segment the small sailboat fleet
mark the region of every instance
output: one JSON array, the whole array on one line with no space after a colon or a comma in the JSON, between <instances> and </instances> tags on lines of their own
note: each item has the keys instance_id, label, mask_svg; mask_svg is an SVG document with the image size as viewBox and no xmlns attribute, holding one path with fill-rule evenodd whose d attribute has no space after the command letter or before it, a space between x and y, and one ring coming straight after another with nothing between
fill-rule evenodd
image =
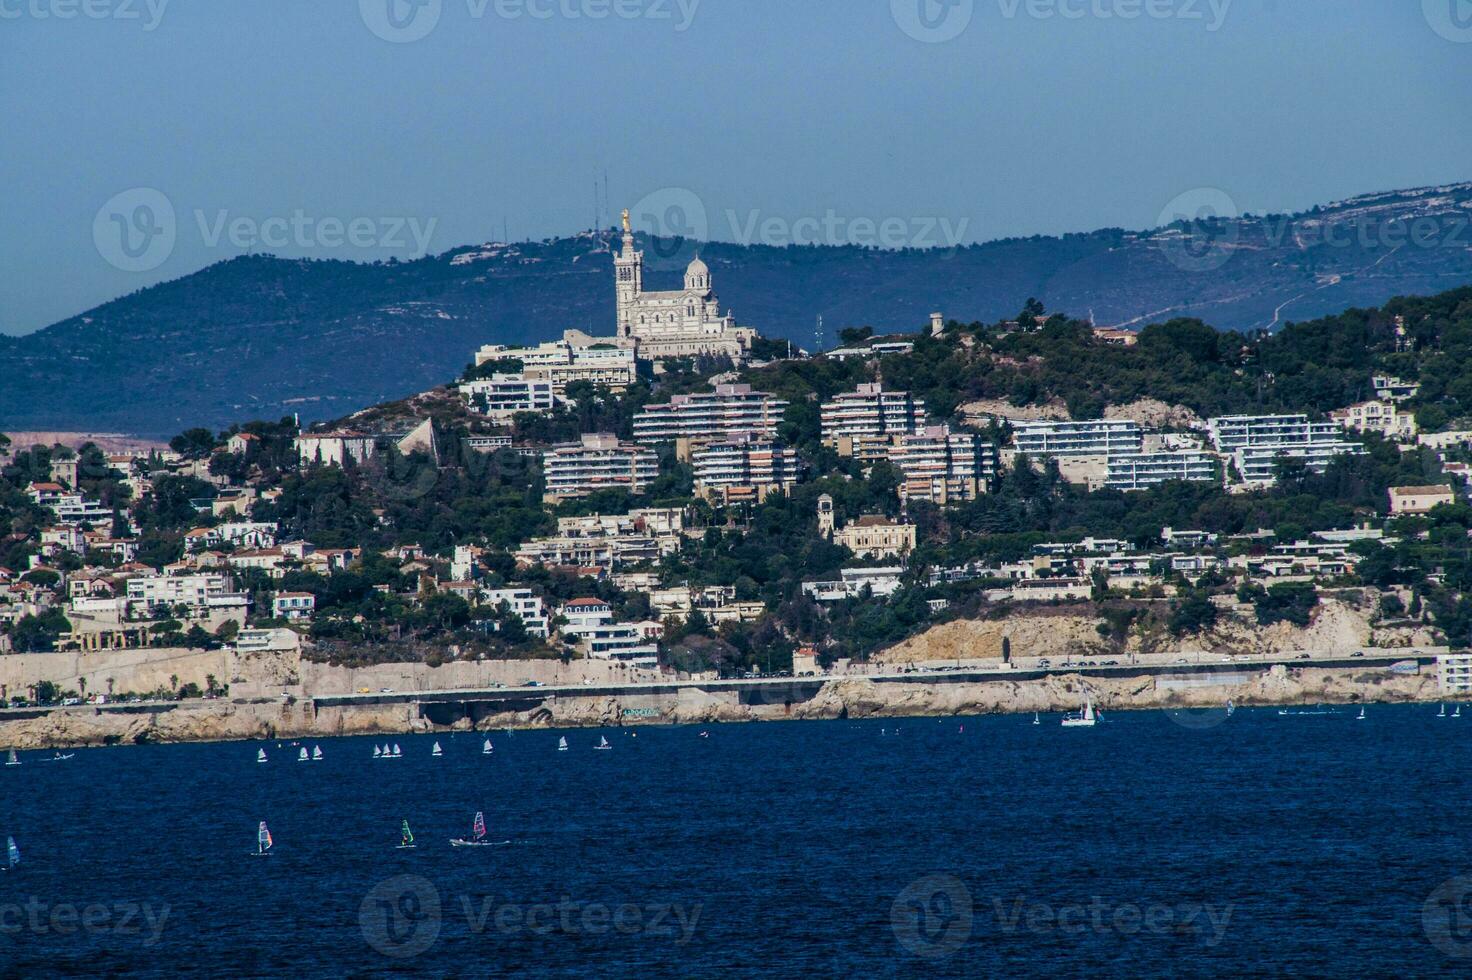
<instances>
[{"instance_id":1,"label":"small sailboat fleet","mask_svg":"<svg viewBox=\"0 0 1472 980\"><path fill-rule=\"evenodd\" d=\"M312 752L312 761L321 761L323 758L323 754L319 746L314 746Z\"/></svg>"},{"instance_id":2,"label":"small sailboat fleet","mask_svg":"<svg viewBox=\"0 0 1472 980\"><path fill-rule=\"evenodd\" d=\"M565 737L559 737L558 746L558 751L568 751L569 746Z\"/></svg>"},{"instance_id":3,"label":"small sailboat fleet","mask_svg":"<svg viewBox=\"0 0 1472 980\"><path fill-rule=\"evenodd\" d=\"M12 766L17 766L21 764L18 758L16 751L13 748L9 750L6 765L7 767Z\"/></svg>"},{"instance_id":4,"label":"small sailboat fleet","mask_svg":"<svg viewBox=\"0 0 1472 980\"><path fill-rule=\"evenodd\" d=\"M386 742L381 748L375 745L374 748L373 758L377 759L382 758L386 759L391 758L401 758L402 754L398 745L396 744L390 747Z\"/></svg>"},{"instance_id":5,"label":"small sailboat fleet","mask_svg":"<svg viewBox=\"0 0 1472 980\"><path fill-rule=\"evenodd\" d=\"M299 751L298 762L306 762L310 761L310 757L306 747L302 747Z\"/></svg>"},{"instance_id":6,"label":"small sailboat fleet","mask_svg":"<svg viewBox=\"0 0 1472 980\"><path fill-rule=\"evenodd\" d=\"M443 756L443 751L440 744L437 740L433 745L431 755L437 758Z\"/></svg>"},{"instance_id":7,"label":"small sailboat fleet","mask_svg":"<svg viewBox=\"0 0 1472 980\"><path fill-rule=\"evenodd\" d=\"M1312 709L1305 708L1292 710L1285 708L1278 711L1278 716L1323 716L1336 714L1337 710L1321 704Z\"/></svg>"},{"instance_id":8,"label":"small sailboat fleet","mask_svg":"<svg viewBox=\"0 0 1472 980\"><path fill-rule=\"evenodd\" d=\"M274 841L265 821L260 821L258 828L257 843L258 849L253 856L270 856Z\"/></svg>"},{"instance_id":9,"label":"small sailboat fleet","mask_svg":"<svg viewBox=\"0 0 1472 980\"><path fill-rule=\"evenodd\" d=\"M396 849L412 849L417 847L415 840L407 820L402 821L401 836L401 842Z\"/></svg>"},{"instance_id":10,"label":"small sailboat fleet","mask_svg":"<svg viewBox=\"0 0 1472 980\"><path fill-rule=\"evenodd\" d=\"M0 867L0 871L11 871L19 865L21 857L19 849L13 837L7 835L6 842L6 856L4 865Z\"/></svg>"},{"instance_id":11,"label":"small sailboat fleet","mask_svg":"<svg viewBox=\"0 0 1472 980\"><path fill-rule=\"evenodd\" d=\"M402 752L398 743L394 743L392 747L392 755L394 758L398 758L402 757Z\"/></svg>"},{"instance_id":12,"label":"small sailboat fleet","mask_svg":"<svg viewBox=\"0 0 1472 980\"><path fill-rule=\"evenodd\" d=\"M1086 693L1085 702L1081 710L1075 714L1071 713L1064 716L1061 722L1063 727L1094 727L1100 717L1093 706L1091 695Z\"/></svg>"},{"instance_id":13,"label":"small sailboat fleet","mask_svg":"<svg viewBox=\"0 0 1472 980\"><path fill-rule=\"evenodd\" d=\"M605 736L600 736L599 743L595 746L595 750L610 750L612 747Z\"/></svg>"},{"instance_id":14,"label":"small sailboat fleet","mask_svg":"<svg viewBox=\"0 0 1472 980\"><path fill-rule=\"evenodd\" d=\"M487 834L483 812L477 811L474 818L471 834L468 838L455 838L450 841L451 846L458 847L467 847L490 846L493 842L486 839Z\"/></svg>"}]
</instances>

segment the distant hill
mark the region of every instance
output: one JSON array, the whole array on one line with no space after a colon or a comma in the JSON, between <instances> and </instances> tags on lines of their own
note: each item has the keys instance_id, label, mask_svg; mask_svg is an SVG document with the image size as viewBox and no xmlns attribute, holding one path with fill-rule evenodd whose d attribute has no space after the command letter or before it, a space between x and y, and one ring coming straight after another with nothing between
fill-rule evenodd
<instances>
[{"instance_id":1,"label":"distant hill","mask_svg":"<svg viewBox=\"0 0 1472 980\"><path fill-rule=\"evenodd\" d=\"M482 342L544 340L569 327L609 334L614 316L609 232L569 238L467 247L412 262L371 264L243 256L130 295L21 338L0 337L0 429L92 429L162 437L184 428L300 413L304 422L335 417L441 383L460 369ZM933 309L964 321L1011 317L1031 295L1053 310L1093 317L1097 324L1136 326L1177 316L1197 316L1222 329L1265 329L1407 294L1431 294L1472 282L1472 183L1361 196L1298 215L1198 221L1142 232L1107 229L1085 234L1008 240L951 249L882 251L851 246L773 247L644 239L652 289L675 285L686 261L697 249L709 265L722 303L764 334L812 347L816 316L823 315L828 345L845 326L871 325L881 331L915 331Z\"/></svg>"}]
</instances>

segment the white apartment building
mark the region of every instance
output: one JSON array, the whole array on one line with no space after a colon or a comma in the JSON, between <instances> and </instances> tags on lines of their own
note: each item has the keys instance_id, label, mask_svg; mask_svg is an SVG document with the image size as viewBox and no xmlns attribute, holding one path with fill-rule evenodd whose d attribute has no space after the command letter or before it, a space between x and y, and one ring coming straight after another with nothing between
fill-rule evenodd
<instances>
[{"instance_id":1,"label":"white apartment building","mask_svg":"<svg viewBox=\"0 0 1472 980\"><path fill-rule=\"evenodd\" d=\"M759 501L776 490L789 491L798 483L799 467L797 451L772 440L746 437L706 444L695 450L692 459L694 467L696 492L708 498L727 503L752 497Z\"/></svg>"},{"instance_id":2,"label":"white apartment building","mask_svg":"<svg viewBox=\"0 0 1472 980\"><path fill-rule=\"evenodd\" d=\"M156 575L131 578L126 583L126 600L130 614L149 615L156 607L184 605L190 608L192 615L235 608L244 610L249 604L249 596L235 592L233 579L227 574L196 574L174 576Z\"/></svg>"},{"instance_id":3,"label":"white apartment building","mask_svg":"<svg viewBox=\"0 0 1472 980\"><path fill-rule=\"evenodd\" d=\"M920 427L915 433L897 437L889 458L904 476L899 491L903 500L926 500L940 504L973 499L984 491L997 472L997 455L995 447L971 433L952 431L948 425Z\"/></svg>"},{"instance_id":4,"label":"white apartment building","mask_svg":"<svg viewBox=\"0 0 1472 980\"><path fill-rule=\"evenodd\" d=\"M1169 481L1214 482L1221 480L1218 459L1212 455L1204 452L1163 452L1119 455L1108 457L1105 487L1125 491L1143 490Z\"/></svg>"},{"instance_id":5,"label":"white apartment building","mask_svg":"<svg viewBox=\"0 0 1472 980\"><path fill-rule=\"evenodd\" d=\"M657 644L649 642L645 632L636 624L616 624L609 603L595 598L569 600L560 607L559 613L567 623L559 629L562 635L576 644L588 657L622 662L636 666L651 667L657 666Z\"/></svg>"},{"instance_id":6,"label":"white apartment building","mask_svg":"<svg viewBox=\"0 0 1472 980\"><path fill-rule=\"evenodd\" d=\"M1064 421L1042 420L1010 420L1016 451L1033 457L1056 456L1111 456L1119 454L1139 454L1143 447L1143 432L1138 422L1126 419L1112 420Z\"/></svg>"},{"instance_id":7,"label":"white apartment building","mask_svg":"<svg viewBox=\"0 0 1472 980\"><path fill-rule=\"evenodd\" d=\"M1323 440L1315 442L1284 445L1269 445L1239 448L1233 455L1234 464L1243 482L1248 484L1267 485L1275 483L1278 461L1287 459L1300 460L1314 473L1323 473L1333 458L1342 455L1362 455L1367 452L1362 444L1341 440Z\"/></svg>"},{"instance_id":8,"label":"white apartment building","mask_svg":"<svg viewBox=\"0 0 1472 980\"><path fill-rule=\"evenodd\" d=\"M1376 433L1389 440L1412 441L1416 439L1418 428L1413 413L1400 408L1392 401L1370 400L1332 411L1329 416L1345 430Z\"/></svg>"},{"instance_id":9,"label":"white apartment building","mask_svg":"<svg viewBox=\"0 0 1472 980\"><path fill-rule=\"evenodd\" d=\"M925 402L904 391L884 391L880 383L859 385L854 392L841 394L821 406L822 441L843 455L865 460L876 460L888 455L894 437L913 434L925 424Z\"/></svg>"},{"instance_id":10,"label":"white apartment building","mask_svg":"<svg viewBox=\"0 0 1472 980\"><path fill-rule=\"evenodd\" d=\"M1208 434L1217 450L1227 454L1243 448L1299 446L1316 443L1337 441L1343 434L1342 429L1334 422L1316 423L1310 422L1306 414L1290 415L1236 416L1215 417L1208 420Z\"/></svg>"},{"instance_id":11,"label":"white apartment building","mask_svg":"<svg viewBox=\"0 0 1472 980\"><path fill-rule=\"evenodd\" d=\"M1464 696L1472 692L1472 654L1464 653L1438 655L1438 667L1440 686L1443 693L1449 696Z\"/></svg>"},{"instance_id":12,"label":"white apartment building","mask_svg":"<svg viewBox=\"0 0 1472 980\"><path fill-rule=\"evenodd\" d=\"M494 589L482 589L479 594L481 602L494 608L499 608L504 604L509 610L520 618L527 632L545 639L549 634L549 619L544 601L529 588L519 587Z\"/></svg>"},{"instance_id":13,"label":"white apartment building","mask_svg":"<svg viewBox=\"0 0 1472 980\"><path fill-rule=\"evenodd\" d=\"M801 587L804 593L821 603L835 602L848 598L859 598L867 589L871 595L886 597L899 590L903 568L895 566L840 569L839 580L804 582Z\"/></svg>"},{"instance_id":14,"label":"white apartment building","mask_svg":"<svg viewBox=\"0 0 1472 980\"><path fill-rule=\"evenodd\" d=\"M553 384L550 380L527 377L522 373L510 374L497 373L488 378L461 383L457 388L467 400L472 411L499 420L506 420L521 412L549 412L556 404Z\"/></svg>"},{"instance_id":15,"label":"white apartment building","mask_svg":"<svg viewBox=\"0 0 1472 980\"><path fill-rule=\"evenodd\" d=\"M492 361L514 359L522 363L521 374L528 379L544 380L551 383L556 394L562 395L570 382L583 381L621 391L636 380L635 353L631 346L623 346L614 338L595 338L576 330L568 330L561 340L545 342L535 347L485 345L475 353L476 366Z\"/></svg>"},{"instance_id":16,"label":"white apartment building","mask_svg":"<svg viewBox=\"0 0 1472 980\"><path fill-rule=\"evenodd\" d=\"M545 483L544 502L553 503L566 499L584 496L605 489L625 489L634 494L642 494L658 476L658 457L652 450L640 445L622 443L611 433L584 434L579 442L555 447L542 454Z\"/></svg>"},{"instance_id":17,"label":"white apartment building","mask_svg":"<svg viewBox=\"0 0 1472 980\"><path fill-rule=\"evenodd\" d=\"M748 384L722 384L710 393L677 394L667 403L646 406L633 420L633 437L636 442L648 444L685 439L693 441L715 441L744 437L772 439L789 403L766 393L755 391Z\"/></svg>"}]
</instances>

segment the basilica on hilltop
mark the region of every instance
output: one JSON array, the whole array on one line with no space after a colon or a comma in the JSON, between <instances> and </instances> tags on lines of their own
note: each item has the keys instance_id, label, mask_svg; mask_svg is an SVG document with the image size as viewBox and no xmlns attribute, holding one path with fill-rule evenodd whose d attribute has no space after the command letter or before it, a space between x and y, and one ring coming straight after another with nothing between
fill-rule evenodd
<instances>
[{"instance_id":1,"label":"basilica on hilltop","mask_svg":"<svg viewBox=\"0 0 1472 980\"><path fill-rule=\"evenodd\" d=\"M642 284L643 253L636 250L628 209L623 210L622 250L614 258L616 291L617 335L621 345L632 344L639 359L648 360L696 356L726 356L739 363L747 358L757 331L748 327L738 327L730 312L722 316L707 265L697 256L685 270L683 290L645 291Z\"/></svg>"}]
</instances>

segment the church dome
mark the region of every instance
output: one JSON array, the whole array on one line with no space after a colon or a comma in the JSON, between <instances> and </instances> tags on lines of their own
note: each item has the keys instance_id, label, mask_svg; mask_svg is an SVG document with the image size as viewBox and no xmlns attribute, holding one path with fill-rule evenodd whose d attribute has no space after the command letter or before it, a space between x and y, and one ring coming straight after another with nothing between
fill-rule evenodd
<instances>
[{"instance_id":1,"label":"church dome","mask_svg":"<svg viewBox=\"0 0 1472 980\"><path fill-rule=\"evenodd\" d=\"M686 277L705 276L709 276L709 269L702 259L697 255L688 266L686 272Z\"/></svg>"}]
</instances>

